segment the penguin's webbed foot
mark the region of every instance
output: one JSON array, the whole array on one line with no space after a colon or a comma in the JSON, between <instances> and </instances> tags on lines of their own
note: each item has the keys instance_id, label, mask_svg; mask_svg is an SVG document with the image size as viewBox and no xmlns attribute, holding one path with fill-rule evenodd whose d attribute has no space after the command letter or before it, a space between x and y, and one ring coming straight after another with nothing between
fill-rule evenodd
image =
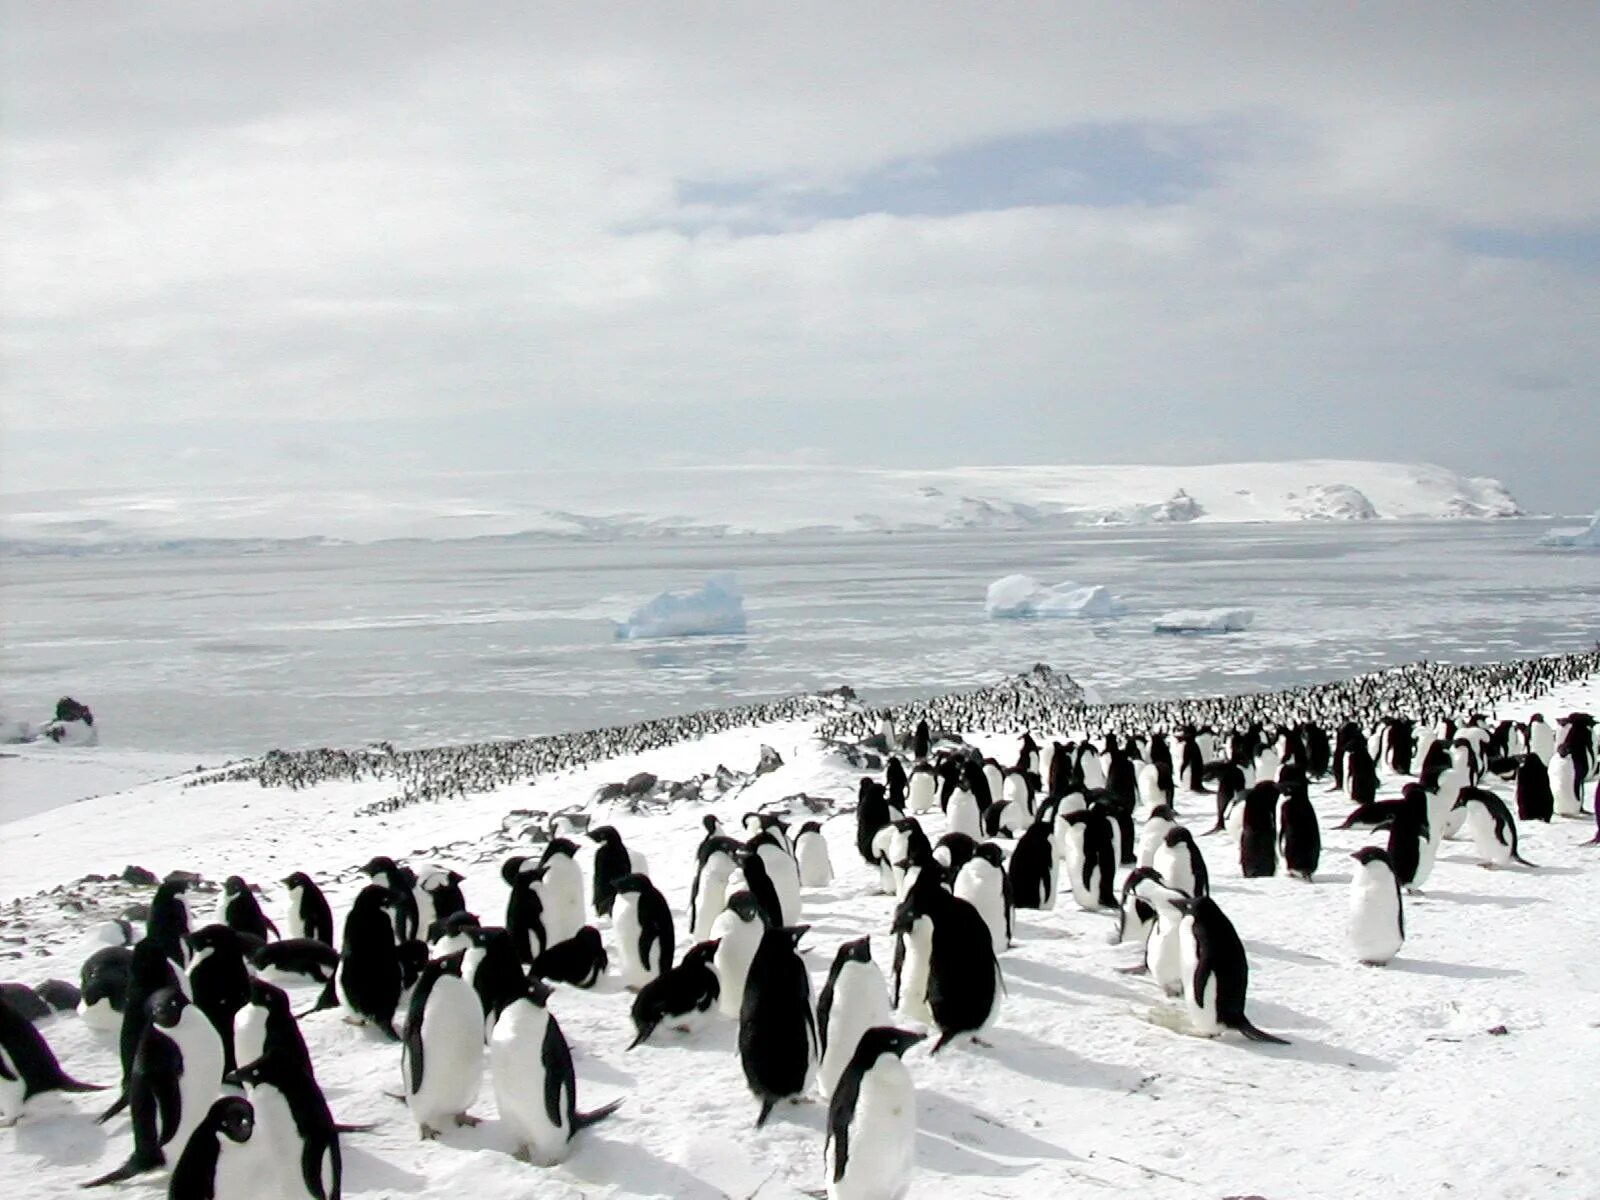
<instances>
[{"instance_id":1,"label":"penguin's webbed foot","mask_svg":"<svg viewBox=\"0 0 1600 1200\"><path fill-rule=\"evenodd\" d=\"M993 1044L975 1034L971 1038L971 1042L974 1046L985 1049L993 1049Z\"/></svg>"},{"instance_id":2,"label":"penguin's webbed foot","mask_svg":"<svg viewBox=\"0 0 1600 1200\"><path fill-rule=\"evenodd\" d=\"M482 1123L480 1118L464 1112L455 1116L454 1120L457 1127L475 1128Z\"/></svg>"},{"instance_id":3,"label":"penguin's webbed foot","mask_svg":"<svg viewBox=\"0 0 1600 1200\"><path fill-rule=\"evenodd\" d=\"M425 1124L419 1126L419 1130L420 1140L427 1141L437 1140L441 1132Z\"/></svg>"}]
</instances>

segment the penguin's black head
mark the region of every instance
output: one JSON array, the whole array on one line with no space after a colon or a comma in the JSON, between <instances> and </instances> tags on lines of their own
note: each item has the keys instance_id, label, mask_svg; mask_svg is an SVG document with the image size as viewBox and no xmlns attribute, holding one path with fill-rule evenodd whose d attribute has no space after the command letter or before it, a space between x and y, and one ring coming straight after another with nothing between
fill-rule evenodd
<instances>
[{"instance_id":1,"label":"penguin's black head","mask_svg":"<svg viewBox=\"0 0 1600 1200\"><path fill-rule=\"evenodd\" d=\"M515 886L515 881L528 857L519 855L509 857L501 864L500 873L503 880L508 886Z\"/></svg>"},{"instance_id":2,"label":"penguin's black head","mask_svg":"<svg viewBox=\"0 0 1600 1200\"><path fill-rule=\"evenodd\" d=\"M711 963L720 944L720 939L712 939L696 943L684 955L680 965L707 965Z\"/></svg>"},{"instance_id":3,"label":"penguin's black head","mask_svg":"<svg viewBox=\"0 0 1600 1200\"><path fill-rule=\"evenodd\" d=\"M590 840L600 844L617 844L621 840L618 832L613 826L603 826L586 831L586 835Z\"/></svg>"},{"instance_id":4,"label":"penguin's black head","mask_svg":"<svg viewBox=\"0 0 1600 1200\"><path fill-rule=\"evenodd\" d=\"M575 858L579 850L578 845L567 837L557 837L551 839L546 845L541 858L542 863L547 862L556 855L563 855L569 858Z\"/></svg>"},{"instance_id":5,"label":"penguin's black head","mask_svg":"<svg viewBox=\"0 0 1600 1200\"><path fill-rule=\"evenodd\" d=\"M857 1045L856 1057L866 1055L868 1062L872 1062L882 1055L887 1054L900 1058L910 1048L926 1039L926 1034L885 1026L870 1028L861 1037Z\"/></svg>"},{"instance_id":6,"label":"penguin's black head","mask_svg":"<svg viewBox=\"0 0 1600 1200\"><path fill-rule=\"evenodd\" d=\"M789 940L791 947L798 948L799 943L812 927L808 924L803 925L786 926L777 931Z\"/></svg>"},{"instance_id":7,"label":"penguin's black head","mask_svg":"<svg viewBox=\"0 0 1600 1200\"><path fill-rule=\"evenodd\" d=\"M213 924L204 927L188 935L187 939L192 955L197 956L207 951L223 953L231 952L238 953L240 944L237 933L227 925Z\"/></svg>"},{"instance_id":8,"label":"penguin's black head","mask_svg":"<svg viewBox=\"0 0 1600 1200\"><path fill-rule=\"evenodd\" d=\"M488 932L481 928L481 923L477 915L468 911L459 911L446 918L440 927L440 936L447 937L466 935L476 944L480 944L479 935Z\"/></svg>"},{"instance_id":9,"label":"penguin's black head","mask_svg":"<svg viewBox=\"0 0 1600 1200\"><path fill-rule=\"evenodd\" d=\"M306 873L298 871L279 881L281 885L289 889L305 889L312 885L312 881Z\"/></svg>"},{"instance_id":10,"label":"penguin's black head","mask_svg":"<svg viewBox=\"0 0 1600 1200\"><path fill-rule=\"evenodd\" d=\"M738 890L728 897L725 904L725 909L732 912L745 922L764 920L765 913L756 902L752 894L746 890Z\"/></svg>"},{"instance_id":11,"label":"penguin's black head","mask_svg":"<svg viewBox=\"0 0 1600 1200\"><path fill-rule=\"evenodd\" d=\"M1147 820L1157 820L1176 821L1176 814L1172 807L1165 804L1155 806L1149 813Z\"/></svg>"},{"instance_id":12,"label":"penguin's black head","mask_svg":"<svg viewBox=\"0 0 1600 1200\"><path fill-rule=\"evenodd\" d=\"M627 893L642 893L649 884L647 877L636 873L630 873L615 880L614 889L617 894Z\"/></svg>"},{"instance_id":13,"label":"penguin's black head","mask_svg":"<svg viewBox=\"0 0 1600 1200\"><path fill-rule=\"evenodd\" d=\"M553 994L554 989L542 979L530 975L527 981L525 995L527 999L539 1008L546 1008L550 998Z\"/></svg>"},{"instance_id":14,"label":"penguin's black head","mask_svg":"<svg viewBox=\"0 0 1600 1200\"><path fill-rule=\"evenodd\" d=\"M816 821L807 821L800 826L798 833L802 835L809 833L813 833L820 834L820 823Z\"/></svg>"},{"instance_id":15,"label":"penguin's black head","mask_svg":"<svg viewBox=\"0 0 1600 1200\"><path fill-rule=\"evenodd\" d=\"M998 868L1004 868L1004 850L995 842L983 842L974 850L974 857L981 859Z\"/></svg>"},{"instance_id":16,"label":"penguin's black head","mask_svg":"<svg viewBox=\"0 0 1600 1200\"><path fill-rule=\"evenodd\" d=\"M1385 847L1369 845L1360 848L1352 853L1351 857L1364 866L1377 862L1381 863L1392 868L1392 863Z\"/></svg>"},{"instance_id":17,"label":"penguin's black head","mask_svg":"<svg viewBox=\"0 0 1600 1200\"><path fill-rule=\"evenodd\" d=\"M862 937L843 943L839 948L836 956L842 960L866 963L871 962L870 937Z\"/></svg>"},{"instance_id":18,"label":"penguin's black head","mask_svg":"<svg viewBox=\"0 0 1600 1200\"><path fill-rule=\"evenodd\" d=\"M701 822L702 826L708 835L714 835L720 832L721 828L721 821L713 814L709 814L702 815Z\"/></svg>"},{"instance_id":19,"label":"penguin's black head","mask_svg":"<svg viewBox=\"0 0 1600 1200\"><path fill-rule=\"evenodd\" d=\"M147 1010L153 1024L169 1029L176 1027L181 1018L183 1010L190 1002L178 986L167 986L157 991L147 999Z\"/></svg>"},{"instance_id":20,"label":"penguin's black head","mask_svg":"<svg viewBox=\"0 0 1600 1200\"><path fill-rule=\"evenodd\" d=\"M254 1111L250 1102L242 1097L225 1097L214 1102L208 1115L219 1131L235 1143L243 1144L252 1137L254 1126Z\"/></svg>"},{"instance_id":21,"label":"penguin's black head","mask_svg":"<svg viewBox=\"0 0 1600 1200\"><path fill-rule=\"evenodd\" d=\"M250 983L250 1004L265 1009L271 1014L289 1013L289 1000L286 992L276 986L259 979L252 979Z\"/></svg>"}]
</instances>

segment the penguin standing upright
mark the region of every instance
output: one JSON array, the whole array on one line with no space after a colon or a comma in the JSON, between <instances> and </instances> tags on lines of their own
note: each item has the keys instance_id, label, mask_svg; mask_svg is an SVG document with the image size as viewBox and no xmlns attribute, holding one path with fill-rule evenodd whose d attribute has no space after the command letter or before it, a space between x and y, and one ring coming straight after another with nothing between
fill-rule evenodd
<instances>
[{"instance_id":1,"label":"penguin standing upright","mask_svg":"<svg viewBox=\"0 0 1600 1200\"><path fill-rule=\"evenodd\" d=\"M1277 808L1280 794L1277 784L1265 781L1254 785L1245 793L1243 809L1243 823L1239 844L1241 872L1244 878L1268 877L1275 875L1277 867Z\"/></svg>"},{"instance_id":2,"label":"penguin standing upright","mask_svg":"<svg viewBox=\"0 0 1600 1200\"><path fill-rule=\"evenodd\" d=\"M0 1129L15 1123L29 1099L51 1091L82 1092L105 1090L101 1086L81 1082L64 1073L43 1035L4 996L0 996Z\"/></svg>"},{"instance_id":3,"label":"penguin standing upright","mask_svg":"<svg viewBox=\"0 0 1600 1200\"><path fill-rule=\"evenodd\" d=\"M795 840L795 856L802 885L808 887L825 887L832 883L833 871L827 843L818 822L809 821L802 824Z\"/></svg>"},{"instance_id":4,"label":"penguin standing upright","mask_svg":"<svg viewBox=\"0 0 1600 1200\"><path fill-rule=\"evenodd\" d=\"M670 905L646 876L629 873L614 882L613 932L616 940L622 981L625 987L636 989L657 978L672 966L675 952L675 929Z\"/></svg>"},{"instance_id":5,"label":"penguin standing upright","mask_svg":"<svg viewBox=\"0 0 1600 1200\"><path fill-rule=\"evenodd\" d=\"M576 1078L570 1048L557 1021L547 1007L552 990L539 979L531 979L525 996L508 1006L495 1025L489 1044L490 1070L500 1118L516 1140L518 1157L540 1166L553 1166L567 1158L573 1136L612 1114L622 1104L620 1099L589 1113L576 1110Z\"/></svg>"},{"instance_id":6,"label":"penguin standing upright","mask_svg":"<svg viewBox=\"0 0 1600 1200\"><path fill-rule=\"evenodd\" d=\"M1535 754L1530 752L1522 756L1517 766L1514 796L1518 820L1550 822L1554 814L1554 798L1547 764Z\"/></svg>"},{"instance_id":7,"label":"penguin standing upright","mask_svg":"<svg viewBox=\"0 0 1600 1200\"><path fill-rule=\"evenodd\" d=\"M1209 871L1199 847L1189 829L1182 826L1175 826L1166 833L1162 845L1153 856L1152 867L1168 886L1194 897L1209 895Z\"/></svg>"},{"instance_id":8,"label":"penguin standing upright","mask_svg":"<svg viewBox=\"0 0 1600 1200\"><path fill-rule=\"evenodd\" d=\"M418 908L420 927L429 938L454 914L468 910L461 886L465 878L459 873L441 866L429 866L418 873L414 891L414 898Z\"/></svg>"},{"instance_id":9,"label":"penguin standing upright","mask_svg":"<svg viewBox=\"0 0 1600 1200\"><path fill-rule=\"evenodd\" d=\"M719 944L714 941L703 941L691 946L677 965L641 987L631 1007L630 1014L637 1035L627 1049L631 1050L648 1039L662 1021L669 1020L680 1022L697 1014L707 1013L716 1006L720 995L720 983L714 967L714 956ZM690 1032L688 1025L679 1024L681 1032Z\"/></svg>"},{"instance_id":10,"label":"penguin standing upright","mask_svg":"<svg viewBox=\"0 0 1600 1200\"><path fill-rule=\"evenodd\" d=\"M1316 811L1310 799L1303 775L1295 768L1294 778L1288 778L1280 785L1281 795L1277 815L1280 847L1287 875L1310 882L1320 863L1321 833Z\"/></svg>"},{"instance_id":11,"label":"penguin standing upright","mask_svg":"<svg viewBox=\"0 0 1600 1200\"><path fill-rule=\"evenodd\" d=\"M922 815L932 811L938 803L938 783L937 776L932 767L925 761L919 761L913 768L909 777L907 796L907 815Z\"/></svg>"},{"instance_id":12,"label":"penguin standing upright","mask_svg":"<svg viewBox=\"0 0 1600 1200\"><path fill-rule=\"evenodd\" d=\"M802 1094L810 1081L815 1063L818 1040L809 976L787 930L769 927L764 930L749 970L741 1003L738 1040L741 1063L748 1086L760 1105L755 1125L761 1128L778 1100Z\"/></svg>"},{"instance_id":13,"label":"penguin standing upright","mask_svg":"<svg viewBox=\"0 0 1600 1200\"><path fill-rule=\"evenodd\" d=\"M233 1037L235 1015L250 1001L250 975L240 945L240 935L226 925L210 925L196 932L190 939L192 950L188 971L194 1005L214 1024L223 1045L225 1072L233 1070L236 1065Z\"/></svg>"},{"instance_id":14,"label":"penguin standing upright","mask_svg":"<svg viewBox=\"0 0 1600 1200\"><path fill-rule=\"evenodd\" d=\"M527 972L518 958L510 934L502 928L473 927L466 933L467 945L461 952L461 975L478 997L484 1020L484 1036L486 1040L499 1015L508 1004L525 993Z\"/></svg>"},{"instance_id":15,"label":"penguin standing upright","mask_svg":"<svg viewBox=\"0 0 1600 1200\"><path fill-rule=\"evenodd\" d=\"M377 883L366 886L357 895L345 922L339 963L335 973L333 991L348 1017L356 1023L371 1023L397 1041L393 1020L403 988L401 961L389 912L393 892L387 887Z\"/></svg>"},{"instance_id":16,"label":"penguin standing upright","mask_svg":"<svg viewBox=\"0 0 1600 1200\"><path fill-rule=\"evenodd\" d=\"M1111 820L1101 808L1097 806L1066 814L1057 824L1065 832L1060 842L1064 869L1075 899L1081 908L1087 911L1115 908L1114 878L1117 865L1117 855L1114 847Z\"/></svg>"},{"instance_id":17,"label":"penguin standing upright","mask_svg":"<svg viewBox=\"0 0 1600 1200\"><path fill-rule=\"evenodd\" d=\"M262 911L249 884L241 876L233 875L225 880L218 906L216 922L239 932L264 941L280 936L276 925Z\"/></svg>"},{"instance_id":18,"label":"penguin standing upright","mask_svg":"<svg viewBox=\"0 0 1600 1200\"><path fill-rule=\"evenodd\" d=\"M396 940L403 944L417 939L420 931L420 916L415 897L415 876L411 871L385 856L375 856L360 870L389 891L389 895L385 910L390 920Z\"/></svg>"},{"instance_id":19,"label":"penguin standing upright","mask_svg":"<svg viewBox=\"0 0 1600 1200\"><path fill-rule=\"evenodd\" d=\"M248 1200L258 1194L250 1163L244 1153L233 1149L250 1143L255 1129L255 1112L249 1101L235 1095L216 1099L195 1130L174 1166L167 1194L170 1200Z\"/></svg>"},{"instance_id":20,"label":"penguin standing upright","mask_svg":"<svg viewBox=\"0 0 1600 1200\"><path fill-rule=\"evenodd\" d=\"M597 844L592 879L592 904L597 917L607 917L611 915L614 902L616 881L635 872L633 858L617 830L609 825L589 830L587 836Z\"/></svg>"},{"instance_id":21,"label":"penguin standing upright","mask_svg":"<svg viewBox=\"0 0 1600 1200\"><path fill-rule=\"evenodd\" d=\"M466 1114L481 1088L484 1055L483 1010L475 992L457 973L461 960L431 960L423 971L410 999L402 1048L402 1071L405 1100L424 1140L436 1138L448 1120L458 1126L477 1123Z\"/></svg>"},{"instance_id":22,"label":"penguin standing upright","mask_svg":"<svg viewBox=\"0 0 1600 1200\"><path fill-rule=\"evenodd\" d=\"M546 912L541 885L544 868L536 866L530 867L522 860L513 867L509 862L501 872L510 886L505 915L505 928L519 961L526 965L538 960L550 946L557 942L546 925Z\"/></svg>"},{"instance_id":23,"label":"penguin standing upright","mask_svg":"<svg viewBox=\"0 0 1600 1200\"><path fill-rule=\"evenodd\" d=\"M330 906L317 884L305 872L296 872L280 881L288 892L287 921L288 935L290 939L308 938L323 942L331 946L335 945L335 928Z\"/></svg>"},{"instance_id":24,"label":"penguin standing upright","mask_svg":"<svg viewBox=\"0 0 1600 1200\"><path fill-rule=\"evenodd\" d=\"M712 927L725 906L729 880L737 868L742 847L736 840L720 835L713 835L702 841L697 851L697 870L691 889L689 908L690 938L696 942L712 938Z\"/></svg>"},{"instance_id":25,"label":"penguin standing upright","mask_svg":"<svg viewBox=\"0 0 1600 1200\"><path fill-rule=\"evenodd\" d=\"M796 861L777 832L769 829L749 839L746 845L747 850L754 851L765 865L767 876L771 881L779 903L779 913L775 923L781 925L794 925L800 923L802 911L801 881Z\"/></svg>"},{"instance_id":26,"label":"penguin standing upright","mask_svg":"<svg viewBox=\"0 0 1600 1200\"><path fill-rule=\"evenodd\" d=\"M969 1034L974 1040L997 1019L1003 985L1000 968L988 927L973 906L938 887L919 888L906 903L915 915L931 921L928 954L927 1007L940 1034L931 1052L935 1054L957 1037Z\"/></svg>"},{"instance_id":27,"label":"penguin standing upright","mask_svg":"<svg viewBox=\"0 0 1600 1200\"><path fill-rule=\"evenodd\" d=\"M577 861L578 845L568 838L556 837L547 843L539 863L542 873L538 881L538 889L542 903L546 934L550 945L560 944L577 935L584 926L586 918L582 869Z\"/></svg>"},{"instance_id":28,"label":"penguin standing upright","mask_svg":"<svg viewBox=\"0 0 1600 1200\"><path fill-rule=\"evenodd\" d=\"M853 1056L858 1042L867 1029L890 1023L890 1005L887 984L882 972L871 957L870 938L864 937L844 943L838 948L817 1006L816 1020L821 1049L818 1077L819 1090L824 1097L830 1096Z\"/></svg>"},{"instance_id":29,"label":"penguin standing upright","mask_svg":"<svg viewBox=\"0 0 1600 1200\"><path fill-rule=\"evenodd\" d=\"M1166 885L1154 871L1143 874L1137 868L1130 878L1133 895L1148 904L1154 915L1155 926L1145 941L1145 966L1154 983L1168 996L1182 995L1184 985L1181 941L1185 912L1180 903L1190 898L1187 894Z\"/></svg>"},{"instance_id":30,"label":"penguin standing upright","mask_svg":"<svg viewBox=\"0 0 1600 1200\"><path fill-rule=\"evenodd\" d=\"M1286 1044L1285 1040L1258 1029L1244 1012L1248 982L1248 960L1236 930L1213 898L1180 899L1175 904L1184 915L1179 938L1186 1005L1192 1027L1202 1036L1216 1036L1226 1029L1234 1029L1253 1041Z\"/></svg>"},{"instance_id":31,"label":"penguin standing upright","mask_svg":"<svg viewBox=\"0 0 1600 1200\"><path fill-rule=\"evenodd\" d=\"M168 1164L178 1159L220 1090L223 1074L222 1043L210 1021L193 1006L179 988L168 986L149 999L149 1023L145 1028L128 1082L128 1098L134 1141L133 1152L122 1166L84 1185L94 1186L117 1182Z\"/></svg>"},{"instance_id":32,"label":"penguin standing upright","mask_svg":"<svg viewBox=\"0 0 1600 1200\"><path fill-rule=\"evenodd\" d=\"M1366 965L1381 966L1392 960L1402 947L1405 937L1403 902L1401 888L1387 851L1379 846L1365 846L1351 854L1357 864L1352 880L1349 904L1348 936L1350 944L1359 961Z\"/></svg>"},{"instance_id":33,"label":"penguin standing upright","mask_svg":"<svg viewBox=\"0 0 1600 1200\"><path fill-rule=\"evenodd\" d=\"M727 906L713 923L712 933L717 945L713 962L720 984L719 1009L725 1015L737 1019L741 1011L746 979L753 959L768 923L764 911L748 891L740 890L728 898Z\"/></svg>"},{"instance_id":34,"label":"penguin standing upright","mask_svg":"<svg viewBox=\"0 0 1600 1200\"><path fill-rule=\"evenodd\" d=\"M150 1018L149 1001L159 992L168 987L180 988L180 974L160 943L147 936L133 947L118 1043L121 1077L117 1100L97 1119L101 1124L120 1111L130 1101L129 1085L137 1053Z\"/></svg>"},{"instance_id":35,"label":"penguin standing upright","mask_svg":"<svg viewBox=\"0 0 1600 1200\"><path fill-rule=\"evenodd\" d=\"M1049 911L1054 908L1057 885L1057 855L1054 844L1054 826L1047 813L1042 810L1040 816L1025 830L1013 849L1007 871L1012 903L1018 908Z\"/></svg>"},{"instance_id":36,"label":"penguin standing upright","mask_svg":"<svg viewBox=\"0 0 1600 1200\"><path fill-rule=\"evenodd\" d=\"M952 890L954 895L970 903L980 914L990 930L997 956L1010 947L1012 932L1012 905L1002 850L996 843L988 842L977 847L972 857L957 870Z\"/></svg>"},{"instance_id":37,"label":"penguin standing upright","mask_svg":"<svg viewBox=\"0 0 1600 1200\"><path fill-rule=\"evenodd\" d=\"M189 913L185 897L188 889L188 883L182 879L168 879L159 885L151 901L146 924L146 938L156 943L171 962L180 969L186 964L185 940L190 930Z\"/></svg>"},{"instance_id":38,"label":"penguin standing upright","mask_svg":"<svg viewBox=\"0 0 1600 1200\"><path fill-rule=\"evenodd\" d=\"M133 956L132 949L122 945L108 946L96 950L86 959L80 971L80 998L77 1012L88 1026L102 1032L113 1032L121 1027L126 1006Z\"/></svg>"},{"instance_id":39,"label":"penguin standing upright","mask_svg":"<svg viewBox=\"0 0 1600 1200\"><path fill-rule=\"evenodd\" d=\"M1456 809L1465 810L1466 822L1483 866L1491 868L1502 867L1514 862L1524 866L1532 866L1519 853L1516 823L1504 801L1496 794L1485 789L1470 787L1461 789L1456 802Z\"/></svg>"},{"instance_id":40,"label":"penguin standing upright","mask_svg":"<svg viewBox=\"0 0 1600 1200\"><path fill-rule=\"evenodd\" d=\"M234 1023L234 1038L237 1057L241 1065L248 1065L269 1054L300 1066L308 1075L313 1073L311 1058L285 992L272 984L257 979L251 981L250 1002L237 1012Z\"/></svg>"},{"instance_id":41,"label":"penguin standing upright","mask_svg":"<svg viewBox=\"0 0 1600 1200\"><path fill-rule=\"evenodd\" d=\"M1556 750L1554 757L1550 759L1547 772L1550 790L1553 798L1553 815L1565 817L1576 817L1581 815L1581 802L1578 792L1578 780L1575 761L1568 744L1564 741Z\"/></svg>"},{"instance_id":42,"label":"penguin standing upright","mask_svg":"<svg viewBox=\"0 0 1600 1200\"><path fill-rule=\"evenodd\" d=\"M828 1200L900 1200L907 1195L914 1172L916 1131L915 1090L902 1058L905 1051L925 1038L923 1034L878 1025L864 1033L831 1098L824 1149L828 1168Z\"/></svg>"},{"instance_id":43,"label":"penguin standing upright","mask_svg":"<svg viewBox=\"0 0 1600 1200\"><path fill-rule=\"evenodd\" d=\"M1140 834L1135 865L1139 867L1153 867L1156 853L1164 843L1167 833L1178 824L1175 811L1168 804L1160 804L1151 809Z\"/></svg>"},{"instance_id":44,"label":"penguin standing upright","mask_svg":"<svg viewBox=\"0 0 1600 1200\"><path fill-rule=\"evenodd\" d=\"M243 1085L255 1112L257 1136L266 1154L260 1170L277 1177L281 1194L299 1200L338 1200L342 1190L342 1153L337 1126L325 1098L308 1067L297 1064L293 1058L269 1049L264 1056L240 1068L229 1081Z\"/></svg>"}]
</instances>

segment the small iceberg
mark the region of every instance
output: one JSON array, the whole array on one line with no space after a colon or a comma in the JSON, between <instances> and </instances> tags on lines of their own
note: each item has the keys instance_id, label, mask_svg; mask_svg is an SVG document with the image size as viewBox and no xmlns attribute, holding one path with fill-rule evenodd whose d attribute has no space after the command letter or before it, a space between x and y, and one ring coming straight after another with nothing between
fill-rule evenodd
<instances>
[{"instance_id":1,"label":"small iceberg","mask_svg":"<svg viewBox=\"0 0 1600 1200\"><path fill-rule=\"evenodd\" d=\"M743 634L746 630L743 595L731 575L718 575L708 579L700 589L690 592L662 592L635 609L625 621L617 623L616 638L629 640L693 636Z\"/></svg>"},{"instance_id":2,"label":"small iceberg","mask_svg":"<svg viewBox=\"0 0 1600 1200\"><path fill-rule=\"evenodd\" d=\"M1239 632L1249 629L1254 619L1254 610L1243 608L1219 608L1202 610L1174 610L1156 618L1154 622L1154 632L1161 634L1183 634Z\"/></svg>"},{"instance_id":3,"label":"small iceberg","mask_svg":"<svg viewBox=\"0 0 1600 1200\"><path fill-rule=\"evenodd\" d=\"M1075 616L1096 618L1122 615L1124 608L1106 588L1098 585L1084 587L1068 581L1052 587L1042 585L1031 576L1015 574L993 581L986 590L985 613L992 618L1018 618Z\"/></svg>"},{"instance_id":4,"label":"small iceberg","mask_svg":"<svg viewBox=\"0 0 1600 1200\"><path fill-rule=\"evenodd\" d=\"M1597 511L1586 528L1549 530L1541 538L1539 544L1550 547L1588 549L1600 549L1600 511Z\"/></svg>"}]
</instances>

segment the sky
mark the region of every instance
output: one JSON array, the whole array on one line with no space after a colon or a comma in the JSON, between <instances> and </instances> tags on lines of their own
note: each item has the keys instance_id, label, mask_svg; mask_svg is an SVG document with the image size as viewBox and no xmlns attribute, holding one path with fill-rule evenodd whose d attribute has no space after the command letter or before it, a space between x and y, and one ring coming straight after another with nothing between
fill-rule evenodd
<instances>
[{"instance_id":1,"label":"sky","mask_svg":"<svg viewBox=\"0 0 1600 1200\"><path fill-rule=\"evenodd\" d=\"M0 54L0 489L17 490L411 477L436 472L741 462L930 466L1020 463L1181 463L1316 457L1427 461L1504 480L1529 509L1576 512L1600 506L1600 7L1592 3L791 3L233 3L42 4L2 0L6 34Z\"/></svg>"}]
</instances>

